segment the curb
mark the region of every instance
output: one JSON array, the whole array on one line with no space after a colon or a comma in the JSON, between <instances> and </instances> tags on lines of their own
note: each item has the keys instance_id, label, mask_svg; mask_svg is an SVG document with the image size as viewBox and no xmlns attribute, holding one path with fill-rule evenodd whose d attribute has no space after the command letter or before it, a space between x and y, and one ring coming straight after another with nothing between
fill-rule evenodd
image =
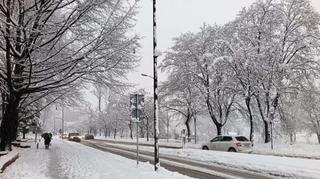
<instances>
[{"instance_id":1,"label":"curb","mask_svg":"<svg viewBox=\"0 0 320 179\"><path fill-rule=\"evenodd\" d=\"M13 155L13 157L11 158L2 165L0 169L0 173L3 173L5 169L9 166L19 158L19 153L15 153L17 154Z\"/></svg>"}]
</instances>

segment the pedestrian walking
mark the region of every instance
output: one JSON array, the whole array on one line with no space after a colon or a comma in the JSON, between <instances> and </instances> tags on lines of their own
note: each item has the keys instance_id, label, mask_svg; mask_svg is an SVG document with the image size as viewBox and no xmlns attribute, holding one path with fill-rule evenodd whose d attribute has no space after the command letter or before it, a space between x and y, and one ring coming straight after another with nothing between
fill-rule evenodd
<instances>
[{"instance_id":1,"label":"pedestrian walking","mask_svg":"<svg viewBox=\"0 0 320 179\"><path fill-rule=\"evenodd\" d=\"M49 149L49 146L52 138L52 134L50 133L44 133L40 136L42 136L42 138L44 138L45 149Z\"/></svg>"}]
</instances>

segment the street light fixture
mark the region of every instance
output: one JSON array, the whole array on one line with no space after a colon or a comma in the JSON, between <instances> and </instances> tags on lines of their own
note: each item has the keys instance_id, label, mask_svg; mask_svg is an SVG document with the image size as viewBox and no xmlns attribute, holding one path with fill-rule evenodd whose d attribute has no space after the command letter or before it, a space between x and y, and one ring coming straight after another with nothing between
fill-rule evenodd
<instances>
[{"instance_id":1,"label":"street light fixture","mask_svg":"<svg viewBox=\"0 0 320 179\"><path fill-rule=\"evenodd\" d=\"M153 79L155 78L151 76L143 73L141 73L141 76L148 77L152 79Z\"/></svg>"}]
</instances>

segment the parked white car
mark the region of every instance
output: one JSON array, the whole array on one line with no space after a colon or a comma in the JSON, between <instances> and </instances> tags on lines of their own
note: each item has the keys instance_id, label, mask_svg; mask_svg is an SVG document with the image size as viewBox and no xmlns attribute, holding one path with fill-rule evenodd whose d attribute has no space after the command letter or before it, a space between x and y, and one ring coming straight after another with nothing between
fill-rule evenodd
<instances>
[{"instance_id":1,"label":"parked white car","mask_svg":"<svg viewBox=\"0 0 320 179\"><path fill-rule=\"evenodd\" d=\"M220 151L239 152L243 152L248 153L252 152L252 144L246 137L242 136L218 136L216 137L209 141L211 142L205 143L202 146L203 151L204 150L216 150Z\"/></svg>"}]
</instances>

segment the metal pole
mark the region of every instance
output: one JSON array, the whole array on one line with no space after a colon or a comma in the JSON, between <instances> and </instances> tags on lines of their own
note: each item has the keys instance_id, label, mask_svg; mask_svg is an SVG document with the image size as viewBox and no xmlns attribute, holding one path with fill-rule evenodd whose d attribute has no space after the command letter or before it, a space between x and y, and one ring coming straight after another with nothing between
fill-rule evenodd
<instances>
[{"instance_id":1,"label":"metal pole","mask_svg":"<svg viewBox=\"0 0 320 179\"><path fill-rule=\"evenodd\" d=\"M196 116L195 115L197 114L194 114L194 123L195 137L195 145L197 142L197 129L196 120Z\"/></svg>"},{"instance_id":2,"label":"metal pole","mask_svg":"<svg viewBox=\"0 0 320 179\"><path fill-rule=\"evenodd\" d=\"M169 121L168 110L167 113L167 142L169 142Z\"/></svg>"},{"instance_id":3,"label":"metal pole","mask_svg":"<svg viewBox=\"0 0 320 179\"><path fill-rule=\"evenodd\" d=\"M36 128L35 130L35 142L37 142L37 136L38 132Z\"/></svg>"},{"instance_id":4,"label":"metal pole","mask_svg":"<svg viewBox=\"0 0 320 179\"><path fill-rule=\"evenodd\" d=\"M136 155L137 159L137 166L139 163L139 124L140 123L136 122L137 128L137 137L136 135L137 139L137 157Z\"/></svg>"},{"instance_id":5,"label":"metal pole","mask_svg":"<svg viewBox=\"0 0 320 179\"><path fill-rule=\"evenodd\" d=\"M270 125L270 132L271 146L272 151L274 147L273 146L273 123L271 120Z\"/></svg>"},{"instance_id":6,"label":"metal pole","mask_svg":"<svg viewBox=\"0 0 320 179\"><path fill-rule=\"evenodd\" d=\"M138 122L139 122L138 118L139 120L138 115L138 94L134 95L136 96L136 118L137 122L136 120L137 132L136 136L137 140L136 138L137 142L137 157L136 155L137 161L137 166L139 163L139 127Z\"/></svg>"},{"instance_id":7,"label":"metal pole","mask_svg":"<svg viewBox=\"0 0 320 179\"><path fill-rule=\"evenodd\" d=\"M153 64L154 72L154 167L155 171L157 171L159 166L160 166L159 158L159 154L158 135L159 131L158 120L158 98L157 94L158 92L157 88L158 84L157 68L157 55L159 54L156 54L157 43L156 30L156 0L153 0L153 58L154 66Z\"/></svg>"},{"instance_id":8,"label":"metal pole","mask_svg":"<svg viewBox=\"0 0 320 179\"><path fill-rule=\"evenodd\" d=\"M146 120L147 118L147 141L149 141L149 118L147 116Z\"/></svg>"},{"instance_id":9,"label":"metal pole","mask_svg":"<svg viewBox=\"0 0 320 179\"><path fill-rule=\"evenodd\" d=\"M61 137L63 140L64 132L64 106L62 106L62 124L61 133Z\"/></svg>"}]
</instances>

